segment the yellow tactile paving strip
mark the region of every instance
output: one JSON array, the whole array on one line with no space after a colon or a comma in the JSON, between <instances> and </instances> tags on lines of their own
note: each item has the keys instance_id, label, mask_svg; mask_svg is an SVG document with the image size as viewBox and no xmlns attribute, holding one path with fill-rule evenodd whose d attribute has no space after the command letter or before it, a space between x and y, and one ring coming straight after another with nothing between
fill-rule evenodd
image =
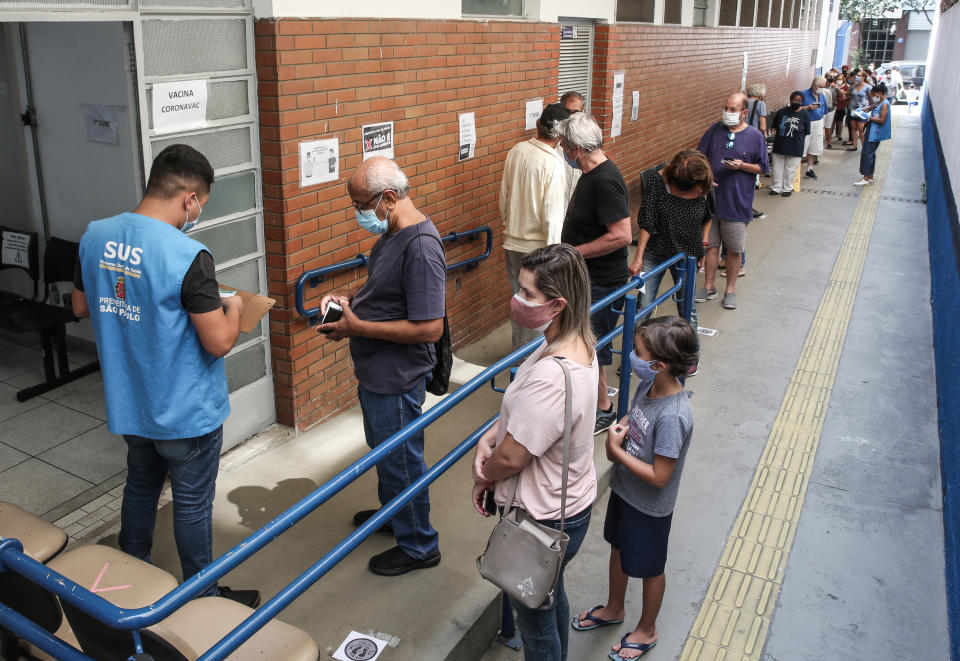
<instances>
[{"instance_id":1,"label":"yellow tactile paving strip","mask_svg":"<svg viewBox=\"0 0 960 661\"><path fill-rule=\"evenodd\" d=\"M877 152L876 183L863 190L832 273L746 497L681 654L681 661L751 661L760 659L772 619L812 469L873 228L879 196L890 159L891 141L885 141Z\"/></svg>"}]
</instances>

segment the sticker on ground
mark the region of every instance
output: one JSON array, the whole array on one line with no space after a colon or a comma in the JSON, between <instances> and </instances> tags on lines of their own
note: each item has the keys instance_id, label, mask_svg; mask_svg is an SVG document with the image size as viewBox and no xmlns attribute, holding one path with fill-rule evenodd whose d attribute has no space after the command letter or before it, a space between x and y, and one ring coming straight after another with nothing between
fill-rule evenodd
<instances>
[{"instance_id":1,"label":"sticker on ground","mask_svg":"<svg viewBox=\"0 0 960 661\"><path fill-rule=\"evenodd\" d=\"M348 636L334 653L333 658L342 661L374 661L387 646L386 642L377 638L356 632L352 631Z\"/></svg>"},{"instance_id":2,"label":"sticker on ground","mask_svg":"<svg viewBox=\"0 0 960 661\"><path fill-rule=\"evenodd\" d=\"M718 335L718 330L700 326L696 329L698 333L706 336L714 336Z\"/></svg>"}]
</instances>

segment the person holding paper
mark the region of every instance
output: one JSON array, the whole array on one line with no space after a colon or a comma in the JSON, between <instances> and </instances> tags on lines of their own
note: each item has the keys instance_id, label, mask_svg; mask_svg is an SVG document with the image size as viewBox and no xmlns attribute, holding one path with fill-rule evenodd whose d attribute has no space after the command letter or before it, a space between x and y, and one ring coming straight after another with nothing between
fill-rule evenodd
<instances>
[{"instance_id":1,"label":"person holding paper","mask_svg":"<svg viewBox=\"0 0 960 661\"><path fill-rule=\"evenodd\" d=\"M90 223L81 241L72 303L75 316L91 318L103 377L109 431L123 436L127 445L127 478L123 494L119 540L121 550L149 563L159 497L168 473L172 484L174 533L184 581L212 562L212 510L223 435L222 426L230 411L223 357L231 350L238 336L243 302L239 296L220 299L212 256L204 245L184 233L196 224L209 196L215 172L204 156L187 145L170 145L153 162L144 198L133 211ZM235 590L214 584L199 596L222 596L256 608L261 598L257 590Z\"/></svg>"},{"instance_id":2,"label":"person holding paper","mask_svg":"<svg viewBox=\"0 0 960 661\"><path fill-rule=\"evenodd\" d=\"M512 290L515 295L520 289L519 281L520 261L524 255L547 245L559 243L567 204L566 191L566 165L555 150L560 140L559 123L570 116L570 112L558 103L545 107L537 121L537 135L513 146L508 153L504 164L499 201L500 212L503 224L505 263ZM512 348L515 350L543 335L541 331L522 327L512 320Z\"/></svg>"},{"instance_id":3,"label":"person holding paper","mask_svg":"<svg viewBox=\"0 0 960 661\"><path fill-rule=\"evenodd\" d=\"M362 163L349 178L347 188L360 228L379 237L369 256L367 281L354 295L341 290L324 296L319 306L323 315L332 301L338 303L343 312L340 320L315 327L333 341L349 338L367 446L378 447L421 414L427 380L437 359L434 344L442 335L445 312L446 264L439 234L432 221L415 206L409 195L409 180L393 160L375 156ZM377 575L396 576L417 569L437 566L441 560L437 532L431 524L429 495L425 489L379 530L393 533L397 545L369 559L369 569ZM402 445L377 464L378 496L382 507L426 472L423 431L410 435ZM362 525L378 511L370 509L355 513L354 525Z\"/></svg>"}]
</instances>

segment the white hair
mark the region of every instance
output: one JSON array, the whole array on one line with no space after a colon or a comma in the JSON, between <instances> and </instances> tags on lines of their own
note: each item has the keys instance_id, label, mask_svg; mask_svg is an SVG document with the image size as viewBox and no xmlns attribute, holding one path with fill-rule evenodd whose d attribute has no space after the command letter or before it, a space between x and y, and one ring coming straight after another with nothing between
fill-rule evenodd
<instances>
[{"instance_id":1,"label":"white hair","mask_svg":"<svg viewBox=\"0 0 960 661\"><path fill-rule=\"evenodd\" d=\"M382 158L372 159L364 173L365 175L364 187L371 195L380 193L387 190L395 191L399 199L405 198L409 192L409 181L407 177L393 160Z\"/></svg>"},{"instance_id":2,"label":"white hair","mask_svg":"<svg viewBox=\"0 0 960 661\"><path fill-rule=\"evenodd\" d=\"M589 153L593 152L602 147L603 140L602 131L592 116L579 111L561 123L560 128L562 140L568 147L579 148Z\"/></svg>"},{"instance_id":3,"label":"white hair","mask_svg":"<svg viewBox=\"0 0 960 661\"><path fill-rule=\"evenodd\" d=\"M826 85L826 77L817 75L819 76L815 76L812 82L812 85L816 85L822 87Z\"/></svg>"},{"instance_id":4,"label":"white hair","mask_svg":"<svg viewBox=\"0 0 960 661\"><path fill-rule=\"evenodd\" d=\"M746 91L748 96L759 98L766 96L766 86L762 83L756 83L749 86Z\"/></svg>"}]
</instances>

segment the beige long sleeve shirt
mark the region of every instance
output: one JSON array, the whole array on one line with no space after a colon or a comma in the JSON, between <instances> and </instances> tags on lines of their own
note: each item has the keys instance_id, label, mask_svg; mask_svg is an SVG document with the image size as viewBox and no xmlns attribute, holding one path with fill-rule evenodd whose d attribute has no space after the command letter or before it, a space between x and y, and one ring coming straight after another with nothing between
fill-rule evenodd
<instances>
[{"instance_id":1,"label":"beige long sleeve shirt","mask_svg":"<svg viewBox=\"0 0 960 661\"><path fill-rule=\"evenodd\" d=\"M511 147L504 165L499 204L500 212L504 225L504 249L526 253L549 244L559 243L566 209L567 180L564 163L559 159L554 148L534 138Z\"/></svg>"}]
</instances>

